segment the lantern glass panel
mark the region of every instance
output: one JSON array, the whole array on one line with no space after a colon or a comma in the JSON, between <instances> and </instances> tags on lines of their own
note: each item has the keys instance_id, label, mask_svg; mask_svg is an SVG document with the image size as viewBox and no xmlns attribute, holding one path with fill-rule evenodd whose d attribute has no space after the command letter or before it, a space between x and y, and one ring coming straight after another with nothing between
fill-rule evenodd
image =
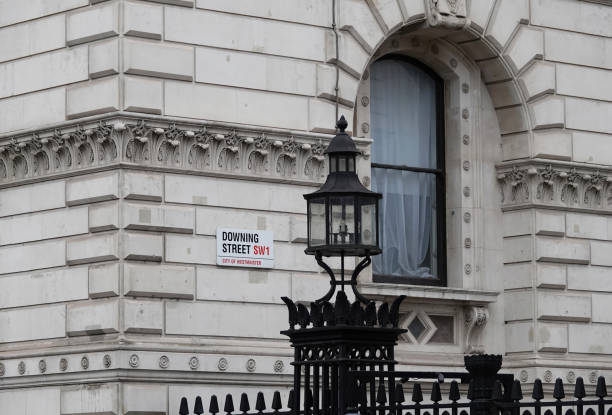
<instances>
[{"instance_id":1,"label":"lantern glass panel","mask_svg":"<svg viewBox=\"0 0 612 415\"><path fill-rule=\"evenodd\" d=\"M325 199L321 198L322 199L314 199L309 202L308 212L309 216L309 246L318 246L325 245L326 241L325 233L326 229L326 211Z\"/></svg>"},{"instance_id":2,"label":"lantern glass panel","mask_svg":"<svg viewBox=\"0 0 612 415\"><path fill-rule=\"evenodd\" d=\"M336 197L331 199L331 210L329 244L332 245L341 245L354 244L356 240L355 235L355 222L354 197L350 196Z\"/></svg>"},{"instance_id":3,"label":"lantern glass panel","mask_svg":"<svg viewBox=\"0 0 612 415\"><path fill-rule=\"evenodd\" d=\"M339 166L338 171L341 172L346 172L346 161L347 161L346 157L340 157L339 160Z\"/></svg>"},{"instance_id":4,"label":"lantern glass panel","mask_svg":"<svg viewBox=\"0 0 612 415\"><path fill-rule=\"evenodd\" d=\"M336 172L337 168L337 157L332 156L331 158L330 156L330 173L332 173Z\"/></svg>"},{"instance_id":5,"label":"lantern glass panel","mask_svg":"<svg viewBox=\"0 0 612 415\"><path fill-rule=\"evenodd\" d=\"M361 238L360 244L365 245L376 246L378 245L377 240L377 200L372 198L360 198L360 225L359 234Z\"/></svg>"},{"instance_id":6,"label":"lantern glass panel","mask_svg":"<svg viewBox=\"0 0 612 415\"><path fill-rule=\"evenodd\" d=\"M349 157L348 160L348 171L351 172L355 172L355 158L353 157Z\"/></svg>"}]
</instances>

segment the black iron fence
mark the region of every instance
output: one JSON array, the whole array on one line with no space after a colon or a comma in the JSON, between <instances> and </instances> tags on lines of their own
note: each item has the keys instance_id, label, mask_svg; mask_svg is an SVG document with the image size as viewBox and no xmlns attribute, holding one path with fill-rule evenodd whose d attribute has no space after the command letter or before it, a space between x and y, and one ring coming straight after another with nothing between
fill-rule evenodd
<instances>
[{"instance_id":1,"label":"black iron fence","mask_svg":"<svg viewBox=\"0 0 612 415\"><path fill-rule=\"evenodd\" d=\"M347 406L345 414L378 415L470 415L483 409L490 415L612 415L612 399L607 399L608 393L604 376L598 378L594 396L587 396L582 378L577 377L571 397L566 396L564 384L560 378L556 379L552 399L544 400L545 396L540 378L535 380L530 395L524 396L521 384L518 380L511 380L512 375L501 375L494 383L491 396L485 408L474 408L474 380L466 373L395 372L395 379L437 377L433 382L410 382L412 390L404 391L404 383L397 383L390 389L387 382L371 382L378 377L378 373L356 372L353 377L353 386L347 395ZM203 414L250 415L287 415L291 414L308 415L331 415L335 413L331 403L332 399L315 400L311 389L305 389L304 394L304 403L299 411L294 410L295 391L290 392L288 400L283 405L280 392L275 391L269 408L261 391L257 395L255 404L252 408L247 393L241 393L237 409L232 395L226 395L222 409L217 398L214 394L209 398L207 411L203 400L199 395L191 405L186 398L182 398L179 415ZM445 377L453 379L445 397L441 392ZM459 383L469 383L466 396L461 395ZM327 393L332 393L330 388Z\"/></svg>"},{"instance_id":2,"label":"black iron fence","mask_svg":"<svg viewBox=\"0 0 612 415\"><path fill-rule=\"evenodd\" d=\"M535 381L531 395L524 398L520 383L510 375L498 373L502 364L501 355L465 355L465 372L452 373L404 372L395 370L394 348L400 334L407 331L398 327L401 295L390 305L383 303L378 306L371 301L363 306L358 300L351 304L344 293L339 291L333 304L327 301L310 303L310 308L301 303L296 304L288 298L283 298L289 310L289 329L281 332L289 337L294 351L294 372L293 387L284 406L279 391L275 392L268 408L263 392L259 392L253 408L246 393L241 394L237 410L232 395L226 395L222 409L215 394L209 398L207 412L200 396L191 405L184 397L181 401L179 415L203 414L282 415L518 415L612 415L612 400L608 399L605 378L599 377L594 397L587 397L582 377L576 379L572 398L566 398L562 380L557 378L551 400L546 400L540 379ZM451 379L448 395L443 398L441 384ZM460 382L468 385L466 397L460 395ZM403 387L412 384L409 399ZM425 384L429 393L424 395Z\"/></svg>"}]
</instances>

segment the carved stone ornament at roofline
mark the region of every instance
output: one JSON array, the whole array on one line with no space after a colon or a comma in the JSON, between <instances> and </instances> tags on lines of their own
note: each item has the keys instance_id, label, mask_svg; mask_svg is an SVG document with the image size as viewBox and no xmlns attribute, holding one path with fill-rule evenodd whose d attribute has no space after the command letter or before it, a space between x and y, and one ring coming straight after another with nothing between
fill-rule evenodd
<instances>
[{"instance_id":1,"label":"carved stone ornament at roofline","mask_svg":"<svg viewBox=\"0 0 612 415\"><path fill-rule=\"evenodd\" d=\"M597 169L584 166L574 166L569 163L565 165L556 165L541 163L534 163L529 165L497 167L497 179L500 184L503 209L527 204L544 205L577 209L603 211L612 211L612 170L603 172Z\"/></svg>"},{"instance_id":2,"label":"carved stone ornament at roofline","mask_svg":"<svg viewBox=\"0 0 612 415\"><path fill-rule=\"evenodd\" d=\"M466 0L427 0L428 6L428 12L427 19L429 24L434 27L445 27L451 29L459 29L465 26L468 22L467 17Z\"/></svg>"},{"instance_id":3,"label":"carved stone ornament at roofline","mask_svg":"<svg viewBox=\"0 0 612 415\"><path fill-rule=\"evenodd\" d=\"M13 138L0 142L0 184L27 181L41 177L54 176L123 163L175 170L184 170L231 176L243 176L282 181L293 180L316 184L322 183L326 175L326 159L323 154L328 142L319 138L306 136L300 137L231 128L168 124L160 121L129 120L125 121L102 121L86 126L80 125Z\"/></svg>"}]
</instances>

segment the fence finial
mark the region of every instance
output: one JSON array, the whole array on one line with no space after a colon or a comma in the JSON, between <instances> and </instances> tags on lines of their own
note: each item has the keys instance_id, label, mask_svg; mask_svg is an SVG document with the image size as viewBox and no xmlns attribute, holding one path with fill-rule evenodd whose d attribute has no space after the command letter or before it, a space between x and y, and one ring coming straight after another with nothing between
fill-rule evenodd
<instances>
[{"instance_id":1,"label":"fence finial","mask_svg":"<svg viewBox=\"0 0 612 415\"><path fill-rule=\"evenodd\" d=\"M597 397L602 399L607 396L607 389L605 379L605 377L601 376L599 376L597 382L596 391L596 395Z\"/></svg>"},{"instance_id":2,"label":"fence finial","mask_svg":"<svg viewBox=\"0 0 612 415\"><path fill-rule=\"evenodd\" d=\"M260 413L266 409L266 406L263 392L258 392L257 396L256 401L255 409Z\"/></svg>"},{"instance_id":3,"label":"fence finial","mask_svg":"<svg viewBox=\"0 0 612 415\"><path fill-rule=\"evenodd\" d=\"M203 414L204 412L202 402L202 400L200 396L197 396L195 401L194 410L194 414L199 415Z\"/></svg>"},{"instance_id":4,"label":"fence finial","mask_svg":"<svg viewBox=\"0 0 612 415\"><path fill-rule=\"evenodd\" d=\"M291 389L289 394L287 406L290 409L295 409L294 406L294 404L295 394L293 389Z\"/></svg>"},{"instance_id":5,"label":"fence finial","mask_svg":"<svg viewBox=\"0 0 612 415\"><path fill-rule=\"evenodd\" d=\"M449 396L449 400L455 402L459 400L460 400L460 393L457 381L453 380L451 383L450 387Z\"/></svg>"},{"instance_id":6,"label":"fence finial","mask_svg":"<svg viewBox=\"0 0 612 415\"><path fill-rule=\"evenodd\" d=\"M511 399L515 401L519 401L523 399L523 396L520 381L518 380L514 380L511 391Z\"/></svg>"},{"instance_id":7,"label":"fence finial","mask_svg":"<svg viewBox=\"0 0 612 415\"><path fill-rule=\"evenodd\" d=\"M532 398L535 400L540 400L544 398L542 382L538 377L534 382L534 384L532 394Z\"/></svg>"},{"instance_id":8,"label":"fence finial","mask_svg":"<svg viewBox=\"0 0 612 415\"><path fill-rule=\"evenodd\" d=\"M412 397L412 401L416 403L419 403L423 401L423 396L420 383L414 383L413 388Z\"/></svg>"},{"instance_id":9,"label":"fence finial","mask_svg":"<svg viewBox=\"0 0 612 415\"><path fill-rule=\"evenodd\" d=\"M226 414L231 414L234 410L234 408L233 399L231 394L227 394L226 397L224 407L224 412L228 413Z\"/></svg>"},{"instance_id":10,"label":"fence finial","mask_svg":"<svg viewBox=\"0 0 612 415\"><path fill-rule=\"evenodd\" d=\"M564 389L562 380L561 378L557 378L555 382L555 385L553 393L553 397L556 399L564 399L565 397Z\"/></svg>"},{"instance_id":11,"label":"fence finial","mask_svg":"<svg viewBox=\"0 0 612 415\"><path fill-rule=\"evenodd\" d=\"M396 403L401 403L405 402L405 397L404 393L403 386L401 383L397 383L395 389L395 399Z\"/></svg>"},{"instance_id":12,"label":"fence finial","mask_svg":"<svg viewBox=\"0 0 612 415\"><path fill-rule=\"evenodd\" d=\"M186 398L182 396L180 404L179 413L181 415L189 415L188 403Z\"/></svg>"},{"instance_id":13,"label":"fence finial","mask_svg":"<svg viewBox=\"0 0 612 415\"><path fill-rule=\"evenodd\" d=\"M276 412L282 409L282 405L280 393L279 391L275 391L273 395L273 399L271 407Z\"/></svg>"},{"instance_id":14,"label":"fence finial","mask_svg":"<svg viewBox=\"0 0 612 415\"><path fill-rule=\"evenodd\" d=\"M248 396L246 393L242 393L240 403L239 410L245 414L250 410L250 405L249 403Z\"/></svg>"},{"instance_id":15,"label":"fence finial","mask_svg":"<svg viewBox=\"0 0 612 415\"><path fill-rule=\"evenodd\" d=\"M212 395L211 398L209 406L209 413L215 415L220 412L219 411L218 399L217 399L216 395Z\"/></svg>"},{"instance_id":16,"label":"fence finial","mask_svg":"<svg viewBox=\"0 0 612 415\"><path fill-rule=\"evenodd\" d=\"M440 388L440 386L438 382L434 382L432 386L431 397L430 396L431 400L432 401L436 403L442 400Z\"/></svg>"},{"instance_id":17,"label":"fence finial","mask_svg":"<svg viewBox=\"0 0 612 415\"><path fill-rule=\"evenodd\" d=\"M574 392L573 396L578 399L582 399L586 396L583 378L581 377L577 377L576 380Z\"/></svg>"}]
</instances>

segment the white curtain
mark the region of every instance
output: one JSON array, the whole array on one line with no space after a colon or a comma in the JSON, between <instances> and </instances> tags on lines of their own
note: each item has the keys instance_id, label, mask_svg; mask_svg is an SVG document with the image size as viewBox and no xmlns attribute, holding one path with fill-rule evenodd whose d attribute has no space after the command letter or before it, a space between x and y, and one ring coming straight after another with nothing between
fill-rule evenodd
<instances>
[{"instance_id":1,"label":"white curtain","mask_svg":"<svg viewBox=\"0 0 612 415\"><path fill-rule=\"evenodd\" d=\"M400 166L436 168L436 103L435 82L425 71L402 59L384 59L374 63L371 68L371 126L373 142L372 149L372 162ZM380 211L380 241L384 254L374 257L373 268L375 274L403 276L434 277L436 272L435 229L435 209L436 183L435 174L380 168L373 168L372 173L373 190L383 194Z\"/></svg>"}]
</instances>

